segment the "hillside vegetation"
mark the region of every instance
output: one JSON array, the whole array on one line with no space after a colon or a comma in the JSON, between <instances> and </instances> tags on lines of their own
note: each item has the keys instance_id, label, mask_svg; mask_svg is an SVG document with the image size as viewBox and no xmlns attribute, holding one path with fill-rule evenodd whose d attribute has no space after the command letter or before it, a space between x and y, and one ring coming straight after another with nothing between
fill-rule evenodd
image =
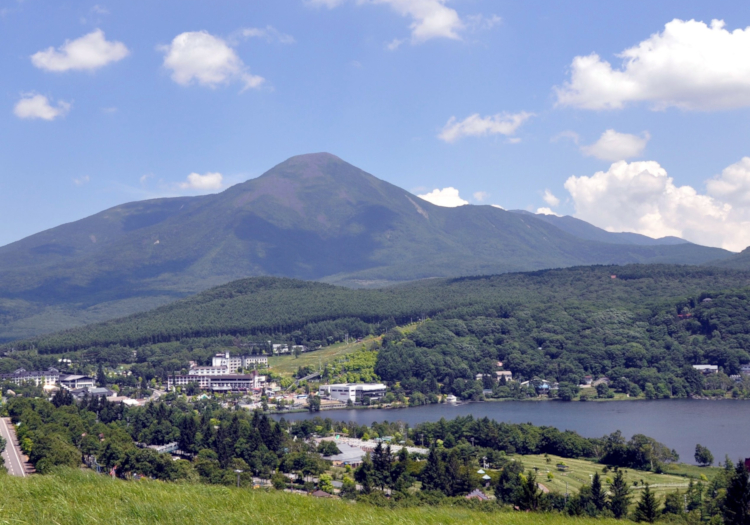
<instances>
[{"instance_id":1,"label":"hillside vegetation","mask_svg":"<svg viewBox=\"0 0 750 525\"><path fill-rule=\"evenodd\" d=\"M184 369L190 360L207 363L216 351L268 353L267 340L327 348L317 359L314 352L284 365L315 368L337 349L328 347L348 337L384 336L366 346L378 351L373 372L392 387L395 395L407 394L418 402L437 399L433 394L454 394L465 399L477 399L490 388L494 397L522 398L536 395L539 383L522 388L518 381L544 379L562 384L554 393L564 399L574 398L585 375L610 377L610 385L587 393L609 398L615 392L652 398L731 394L740 397L750 394L750 383L730 380L750 358L750 294L750 272L666 265L634 265L622 267L581 267L519 274L425 281L386 289L355 290L318 283L265 277L237 281L152 311L118 320L6 345L9 358L0 361L0 368L9 371L21 366L28 369L54 365L62 353L75 360L79 369L99 365L129 365L135 377L164 379L172 371ZM518 382L506 385L492 381L499 360ZM692 369L693 363L718 365L723 372L706 378ZM403 333L393 328L426 318ZM475 381L477 374L486 374L482 381Z\"/></svg>"},{"instance_id":2,"label":"hillside vegetation","mask_svg":"<svg viewBox=\"0 0 750 525\"><path fill-rule=\"evenodd\" d=\"M281 525L300 523L315 525L347 525L362 524L385 525L410 525L416 523L432 525L474 524L479 525L555 525L616 524L615 520L567 517L560 514L538 514L502 512L486 512L459 507L429 507L388 509L336 500L319 499L294 494L222 487L152 482L126 482L70 470L63 470L54 475L22 479L4 475L0 476L0 520L5 523L77 525L82 524L141 525L149 524L168 525L243 525L250 523Z\"/></svg>"},{"instance_id":3,"label":"hillside vegetation","mask_svg":"<svg viewBox=\"0 0 750 525\"><path fill-rule=\"evenodd\" d=\"M434 277L487 274L586 264L662 263L700 264L730 256L728 251L685 243L667 246L656 241L648 245L586 225L564 230L536 216L513 213L489 206L438 207L328 154L312 154L290 158L257 178L232 187L219 194L128 203L0 247L0 342L139 312L238 278L266 275L319 280L356 286L370 286Z\"/></svg>"}]
</instances>

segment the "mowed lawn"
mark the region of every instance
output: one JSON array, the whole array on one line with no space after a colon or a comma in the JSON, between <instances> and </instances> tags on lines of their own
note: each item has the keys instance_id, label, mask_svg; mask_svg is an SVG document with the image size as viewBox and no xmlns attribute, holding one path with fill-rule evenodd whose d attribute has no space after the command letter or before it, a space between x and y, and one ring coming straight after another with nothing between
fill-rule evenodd
<instances>
[{"instance_id":1,"label":"mowed lawn","mask_svg":"<svg viewBox=\"0 0 750 525\"><path fill-rule=\"evenodd\" d=\"M605 490L609 484L607 478L611 481L614 477L614 471L603 472L604 465L585 460L563 458L549 454L549 464L543 455L515 456L521 460L527 470L536 468L538 481L550 490L565 493L567 484L568 493L574 494L584 485L589 485L595 472L599 472ZM660 474L630 469L622 469L636 499L639 493L644 487L643 483L648 483L658 496L663 498L664 494L679 490L683 491L687 488L689 481L687 477L670 474ZM705 472L709 479L713 476L715 469L700 469L695 472ZM567 464L567 469L563 471L556 467L560 462ZM548 471L553 476L551 480L547 477Z\"/></svg>"},{"instance_id":2,"label":"mowed lawn","mask_svg":"<svg viewBox=\"0 0 750 525\"><path fill-rule=\"evenodd\" d=\"M254 523L269 525L305 524L310 525L401 525L414 524L437 525L583 525L587 524L614 525L619 521L566 517L560 514L542 514L506 511L487 512L458 507L425 507L402 509L387 509L339 500L318 499L308 496L277 492L192 484L178 484L150 481L122 481L91 473L69 470L53 475L22 478L0 475L0 523L18 524L105 525L157 524L162 525L204 525L208 524L235 525Z\"/></svg>"}]
</instances>

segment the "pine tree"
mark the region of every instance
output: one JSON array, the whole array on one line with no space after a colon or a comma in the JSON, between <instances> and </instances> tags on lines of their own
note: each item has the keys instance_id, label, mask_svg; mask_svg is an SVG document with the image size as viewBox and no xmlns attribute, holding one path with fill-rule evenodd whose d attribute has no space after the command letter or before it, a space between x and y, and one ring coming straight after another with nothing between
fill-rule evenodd
<instances>
[{"instance_id":1,"label":"pine tree","mask_svg":"<svg viewBox=\"0 0 750 525\"><path fill-rule=\"evenodd\" d=\"M630 500L630 489L624 478L624 473L620 470L618 470L615 475L613 482L610 486L610 490L609 507L616 518L621 519L627 516L627 513Z\"/></svg>"},{"instance_id":2,"label":"pine tree","mask_svg":"<svg viewBox=\"0 0 750 525\"><path fill-rule=\"evenodd\" d=\"M426 465L421 475L422 487L427 490L431 490L444 491L447 477L446 470L446 466L439 452L433 444L429 452Z\"/></svg>"},{"instance_id":3,"label":"pine tree","mask_svg":"<svg viewBox=\"0 0 750 525\"><path fill-rule=\"evenodd\" d=\"M533 471L529 471L521 486L521 493L518 502L518 506L523 510L529 510L533 511L538 510L539 506L541 493L538 486L535 473Z\"/></svg>"},{"instance_id":4,"label":"pine tree","mask_svg":"<svg viewBox=\"0 0 750 525\"><path fill-rule=\"evenodd\" d=\"M742 460L739 460L735 466L734 470L730 479L725 498L723 511L724 523L728 525L750 525L750 513L747 508L750 504L750 483L748 477L748 473Z\"/></svg>"},{"instance_id":5,"label":"pine tree","mask_svg":"<svg viewBox=\"0 0 750 525\"><path fill-rule=\"evenodd\" d=\"M98 366L96 379L99 386L102 387L106 387L107 383L107 377L103 370L103 368L101 362Z\"/></svg>"},{"instance_id":6,"label":"pine tree","mask_svg":"<svg viewBox=\"0 0 750 525\"><path fill-rule=\"evenodd\" d=\"M379 442L374 451L372 457L375 484L383 490L391 484L392 456L390 446L389 444L385 449L382 445L382 442Z\"/></svg>"},{"instance_id":7,"label":"pine tree","mask_svg":"<svg viewBox=\"0 0 750 525\"><path fill-rule=\"evenodd\" d=\"M656 519L658 515L658 502L653 492L651 492L649 484L646 484L641 496L641 498L636 507L634 518L638 522L644 522L653 523Z\"/></svg>"},{"instance_id":8,"label":"pine tree","mask_svg":"<svg viewBox=\"0 0 750 525\"><path fill-rule=\"evenodd\" d=\"M595 507L597 511L601 512L605 508L606 504L605 492L602 490L602 486L600 477L598 472L596 472L593 477L592 481L591 490L591 501Z\"/></svg>"}]
</instances>

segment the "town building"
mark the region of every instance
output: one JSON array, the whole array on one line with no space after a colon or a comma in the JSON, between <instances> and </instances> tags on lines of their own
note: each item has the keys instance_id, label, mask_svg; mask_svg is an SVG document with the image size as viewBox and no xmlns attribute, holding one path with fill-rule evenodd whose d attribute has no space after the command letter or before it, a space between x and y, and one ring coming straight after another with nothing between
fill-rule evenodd
<instances>
[{"instance_id":1,"label":"town building","mask_svg":"<svg viewBox=\"0 0 750 525\"><path fill-rule=\"evenodd\" d=\"M25 384L34 384L34 386L49 386L54 385L59 381L60 375L59 371L53 367L45 371L27 371L23 368L19 368L10 374L0 374L0 380L13 382L18 385Z\"/></svg>"},{"instance_id":2,"label":"town building","mask_svg":"<svg viewBox=\"0 0 750 525\"><path fill-rule=\"evenodd\" d=\"M230 373L230 368L227 366L197 366L189 368L188 375L193 376L226 375ZM231 370L236 372L236 369Z\"/></svg>"},{"instance_id":3,"label":"town building","mask_svg":"<svg viewBox=\"0 0 750 525\"><path fill-rule=\"evenodd\" d=\"M253 355L245 356L231 356L229 352L225 353L217 353L212 359L212 367L225 367L229 369L229 373L235 372L241 369L255 368L259 365L268 366L268 357L266 356Z\"/></svg>"},{"instance_id":4,"label":"town building","mask_svg":"<svg viewBox=\"0 0 750 525\"><path fill-rule=\"evenodd\" d=\"M197 383L200 389L221 392L246 391L260 389L262 385L261 378L255 371L251 374L236 374L210 375L174 375L168 377L168 389L178 386L186 386L192 383Z\"/></svg>"},{"instance_id":5,"label":"town building","mask_svg":"<svg viewBox=\"0 0 750 525\"><path fill-rule=\"evenodd\" d=\"M70 391L82 388L94 388L95 384L94 378L83 375L66 375L60 376L59 380L60 386Z\"/></svg>"},{"instance_id":6,"label":"town building","mask_svg":"<svg viewBox=\"0 0 750 525\"><path fill-rule=\"evenodd\" d=\"M365 397L371 400L380 399L385 396L387 388L384 384L343 384L321 385L319 391L319 396L346 403L350 401L353 403L361 403Z\"/></svg>"},{"instance_id":7,"label":"town building","mask_svg":"<svg viewBox=\"0 0 750 525\"><path fill-rule=\"evenodd\" d=\"M706 375L718 373L718 366L716 365L700 364L702 365L693 365L693 368L701 372Z\"/></svg>"}]
</instances>

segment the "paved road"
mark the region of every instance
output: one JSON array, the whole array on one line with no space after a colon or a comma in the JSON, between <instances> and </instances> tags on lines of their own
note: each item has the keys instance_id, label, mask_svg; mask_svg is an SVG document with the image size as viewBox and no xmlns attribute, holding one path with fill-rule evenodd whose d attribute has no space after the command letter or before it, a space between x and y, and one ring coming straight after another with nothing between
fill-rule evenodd
<instances>
[{"instance_id":1,"label":"paved road","mask_svg":"<svg viewBox=\"0 0 750 525\"><path fill-rule=\"evenodd\" d=\"M14 429L12 424L8 418L0 418L0 434L6 441L6 445L5 449L2 453L2 457L8 470L9 474L16 476L23 477L27 476L26 467L21 450L17 443Z\"/></svg>"}]
</instances>

